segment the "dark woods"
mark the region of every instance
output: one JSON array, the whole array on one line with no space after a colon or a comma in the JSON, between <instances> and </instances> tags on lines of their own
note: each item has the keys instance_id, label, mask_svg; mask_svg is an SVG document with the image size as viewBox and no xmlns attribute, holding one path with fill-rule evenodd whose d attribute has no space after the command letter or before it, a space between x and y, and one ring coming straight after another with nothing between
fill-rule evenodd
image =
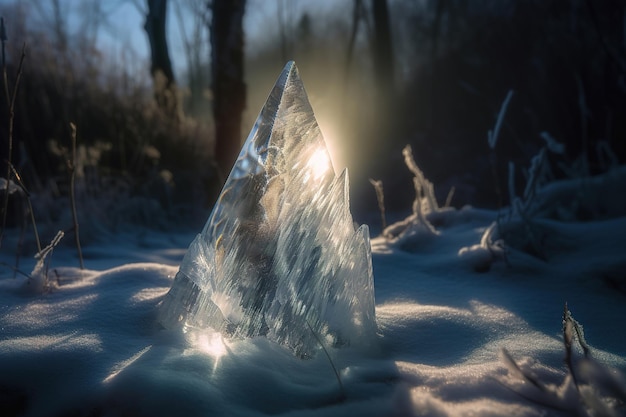
<instances>
[{"instance_id":1,"label":"dark woods","mask_svg":"<svg viewBox=\"0 0 626 417\"><path fill-rule=\"evenodd\" d=\"M126 221L161 226L202 221L285 60L296 59L323 132L331 131L340 160L334 168L349 167L354 211L376 212L376 197L367 178L383 179L387 210L405 210L412 202L410 173L403 168L401 149L411 143L416 161L436 187L440 203L454 186L453 205L469 204L492 207L507 203L507 196L497 195L496 189L505 189L509 160L519 168L520 183L533 155L543 146L545 133L566 146L564 155L552 155L555 177L592 175L626 160L626 41L624 37L626 6L622 1L466 0L355 0L312 11L301 1L203 1L154 0L133 2L143 17L138 27L150 49L150 63L138 63L132 52L121 50L115 56L98 48L98 33L106 29L108 20L104 2L82 2L78 28L69 24L69 6L63 1L5 2L0 9L7 28L6 70L9 89L15 82L23 42L27 44L23 73L15 101L12 163L33 195L35 211L51 223L66 221L62 202L68 193L67 155L71 140L70 122L76 126L78 148L76 171L78 208L93 207L89 214L115 228ZM6 100L0 100L0 175L7 173L9 111ZM493 153L487 145L487 131L493 128L502 102L510 90L514 91ZM173 20L185 27L184 51L172 51ZM244 23L253 15L256 26Z\"/></svg>"},{"instance_id":2,"label":"dark woods","mask_svg":"<svg viewBox=\"0 0 626 417\"><path fill-rule=\"evenodd\" d=\"M405 129L401 139L412 143L418 163L444 196L453 185L457 189L456 204L469 202L474 205L496 207L498 203L491 178L487 132L495 123L499 109L509 90L514 91L495 150L496 166L501 188L506 189L508 161L520 168L529 166L531 157L545 144L541 136L544 132L565 145L565 154L554 159L553 167L566 166L568 170L554 169L555 177L592 175L607 170L613 155L623 164L626 159L626 48L624 11L626 6L620 1L534 1L474 2L473 1L432 1L427 13L406 13L406 30L414 34L413 51L421 48L421 57L411 64L401 98L403 111L398 121ZM518 179L522 184L525 180L521 174Z\"/></svg>"}]
</instances>

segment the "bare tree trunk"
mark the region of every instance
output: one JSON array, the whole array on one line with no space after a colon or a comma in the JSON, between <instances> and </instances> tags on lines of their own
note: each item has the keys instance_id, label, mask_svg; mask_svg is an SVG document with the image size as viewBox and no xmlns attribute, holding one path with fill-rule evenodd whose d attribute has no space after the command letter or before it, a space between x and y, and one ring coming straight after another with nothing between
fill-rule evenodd
<instances>
[{"instance_id":1,"label":"bare tree trunk","mask_svg":"<svg viewBox=\"0 0 626 417\"><path fill-rule=\"evenodd\" d=\"M436 95L436 90L435 79L439 70L438 56L441 31L441 25L446 7L446 0L437 0L435 12L435 16L431 30L431 38L432 42L431 53L431 66L432 70L429 94L430 94L430 108L426 110L430 112L429 120L431 131L434 130L438 123L439 107L439 101Z\"/></svg>"},{"instance_id":2,"label":"bare tree trunk","mask_svg":"<svg viewBox=\"0 0 626 417\"><path fill-rule=\"evenodd\" d=\"M398 127L393 119L396 114L395 104L396 100L394 73L394 64L391 35L390 20L387 0L371 0L371 11L373 23L373 34L370 40L371 44L374 74L374 95L376 116L369 131L373 142L380 146L395 136L394 130Z\"/></svg>"},{"instance_id":3,"label":"bare tree trunk","mask_svg":"<svg viewBox=\"0 0 626 417\"><path fill-rule=\"evenodd\" d=\"M209 58L209 47L206 43L206 38L210 24L210 10L204 2L188 1L181 5L181 2L174 2L175 10L181 37L184 47L188 76L188 86L190 94L187 103L187 112L192 116L203 116L205 99L205 91L208 86L210 74L204 64ZM184 8L194 17L190 19L185 17L183 13Z\"/></svg>"},{"instance_id":4,"label":"bare tree trunk","mask_svg":"<svg viewBox=\"0 0 626 417\"><path fill-rule=\"evenodd\" d=\"M363 7L362 0L354 0L353 11L351 26L350 35L346 57L346 62L344 74L345 74L345 81L347 81L349 76L350 68L352 61L353 54L360 23L363 17Z\"/></svg>"},{"instance_id":5,"label":"bare tree trunk","mask_svg":"<svg viewBox=\"0 0 626 417\"><path fill-rule=\"evenodd\" d=\"M372 0L372 13L374 24L373 55L373 62L379 98L383 99L388 99L392 92L394 87L394 65L389 12L387 0Z\"/></svg>"},{"instance_id":6,"label":"bare tree trunk","mask_svg":"<svg viewBox=\"0 0 626 417\"><path fill-rule=\"evenodd\" d=\"M148 37L151 53L151 64L150 71L153 78L155 94L155 98L159 106L169 114L173 115L177 113L178 106L175 88L175 80L167 42L166 31L167 0L147 0L148 10L144 27Z\"/></svg>"},{"instance_id":7,"label":"bare tree trunk","mask_svg":"<svg viewBox=\"0 0 626 417\"><path fill-rule=\"evenodd\" d=\"M212 4L213 16L210 30L212 51L212 81L214 101L214 112L216 135L216 160L223 180L225 180L238 154L241 144L241 128L242 114L246 104L246 87L243 80L244 74L244 43L243 20L245 8L245 0L213 0Z\"/></svg>"},{"instance_id":8,"label":"bare tree trunk","mask_svg":"<svg viewBox=\"0 0 626 417\"><path fill-rule=\"evenodd\" d=\"M61 10L61 5L59 0L53 0L52 3L54 18L54 30L59 49L62 53L63 56L65 56L67 51L68 43L67 38L67 22L64 18L64 11Z\"/></svg>"}]
</instances>

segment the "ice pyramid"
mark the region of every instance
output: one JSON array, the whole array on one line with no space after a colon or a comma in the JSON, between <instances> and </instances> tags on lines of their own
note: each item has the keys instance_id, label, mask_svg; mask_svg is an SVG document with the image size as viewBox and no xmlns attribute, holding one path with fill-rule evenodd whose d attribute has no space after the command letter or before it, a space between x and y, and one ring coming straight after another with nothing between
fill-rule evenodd
<instances>
[{"instance_id":1,"label":"ice pyramid","mask_svg":"<svg viewBox=\"0 0 626 417\"><path fill-rule=\"evenodd\" d=\"M164 327L211 328L229 337L249 337L262 336L288 346L302 357L312 355L322 343L333 346L348 344L367 344L376 333L373 278L368 227L364 225L355 230L349 207L348 178L346 170L336 177L326 146L295 64L289 61L280 75L239 155L205 227L190 245L171 288L160 305L159 320Z\"/></svg>"}]
</instances>

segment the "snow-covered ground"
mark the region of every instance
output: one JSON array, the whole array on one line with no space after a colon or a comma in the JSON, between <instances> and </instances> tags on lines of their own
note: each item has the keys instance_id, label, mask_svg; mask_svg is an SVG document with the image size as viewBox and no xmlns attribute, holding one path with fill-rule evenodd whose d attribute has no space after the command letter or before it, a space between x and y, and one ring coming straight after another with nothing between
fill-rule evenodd
<instances>
[{"instance_id":1,"label":"snow-covered ground","mask_svg":"<svg viewBox=\"0 0 626 417\"><path fill-rule=\"evenodd\" d=\"M523 196L510 192L514 207L499 213L471 208L439 208L432 185L414 162L409 145L402 152L413 176L417 196L411 216L388 227L371 241L377 327L371 326L373 310L367 232L354 233L348 209L347 175L334 178L329 156L294 63L288 63L271 93L227 181L198 247L181 268L184 288L163 303L170 326L156 316L193 236L126 229L126 233L106 236L84 248L86 270L81 270L70 237L39 261L21 262L18 276L11 268L19 231L5 236L0 268L0 416L461 416L626 415L626 332L626 167L613 167L602 177L590 178L586 175L563 182L552 181L546 170L546 148L532 162ZM240 325L244 313L230 314L245 305L254 311L257 328L235 334L266 336L225 340L222 334L190 327L210 323ZM356 339L337 331L339 347L324 346L323 332L332 322L345 322L371 330ZM287 333L305 334L310 342L301 356L271 338L282 325ZM260 297L257 279L277 282L271 308L265 311L268 286ZM311 325L307 318L319 313L319 320ZM320 346L301 325L304 321ZM204 317L208 310L218 319Z\"/></svg>"},{"instance_id":2,"label":"snow-covered ground","mask_svg":"<svg viewBox=\"0 0 626 417\"><path fill-rule=\"evenodd\" d=\"M626 217L580 223L539 220L547 261L510 249L505 260L497 260L487 272L475 272L471 258L459 256L460 249L477 244L485 230L497 216L495 212L467 208L450 213L434 235L414 241L407 252L379 237L372 240L378 338L369 345L327 349L340 378L338 382L329 359L321 352L309 360L298 359L290 350L263 339L225 340L218 334L163 330L156 322L157 306L169 288L192 235L169 235L157 232L129 233L84 248L86 270L80 271L75 249L70 245L56 247L48 269L51 288L43 293L32 288L34 283L5 267L0 269L0 411L1 416L262 416L271 415L294 416L507 416L586 415L626 415L623 374L626 370L626 296L624 289L626 266ZM575 319L583 325L593 360L585 360L578 343L574 342L574 382L564 361L562 318L566 301ZM0 261L13 265L14 254L3 248ZM30 272L36 262L22 259L20 269ZM5 238L5 248L11 247L11 236Z\"/></svg>"}]
</instances>

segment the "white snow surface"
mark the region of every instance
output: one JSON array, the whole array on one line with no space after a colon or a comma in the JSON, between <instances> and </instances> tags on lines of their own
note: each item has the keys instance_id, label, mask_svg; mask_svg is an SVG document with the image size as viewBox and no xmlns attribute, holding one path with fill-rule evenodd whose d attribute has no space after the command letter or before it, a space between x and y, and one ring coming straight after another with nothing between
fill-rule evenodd
<instances>
[{"instance_id":1,"label":"white snow surface","mask_svg":"<svg viewBox=\"0 0 626 417\"><path fill-rule=\"evenodd\" d=\"M565 301L578 322L584 325L586 338L591 347L595 365L584 368L602 384L613 378L622 384L626 365L626 295L605 283L623 280L626 269L626 217L585 223L543 222L547 235L547 262L511 250L505 262L496 262L488 272L477 273L458 252L479 242L483 232L497 216L495 212L467 208L453 212L442 227L409 254L379 238L372 239L378 337L375 346L364 351L355 346L327 349L341 380L341 388L328 359L321 351L311 359L299 359L287 348L260 337L244 340L224 340L219 334L163 329L156 322L157 306L169 289L185 250L195 235L168 235L156 232L128 233L84 250L86 270L81 272L70 239L54 250L50 263L51 288L46 292L30 291L26 279L4 267L0 269L0 415L7 416L476 416L585 415L577 400L565 368L561 318ZM523 370L541 381L551 392L537 392L502 356L503 347ZM10 238L6 238L0 261L14 264ZM36 262L22 259L20 269L30 272ZM626 414L624 406L613 403L613 416ZM583 354L575 349L577 361Z\"/></svg>"}]
</instances>

